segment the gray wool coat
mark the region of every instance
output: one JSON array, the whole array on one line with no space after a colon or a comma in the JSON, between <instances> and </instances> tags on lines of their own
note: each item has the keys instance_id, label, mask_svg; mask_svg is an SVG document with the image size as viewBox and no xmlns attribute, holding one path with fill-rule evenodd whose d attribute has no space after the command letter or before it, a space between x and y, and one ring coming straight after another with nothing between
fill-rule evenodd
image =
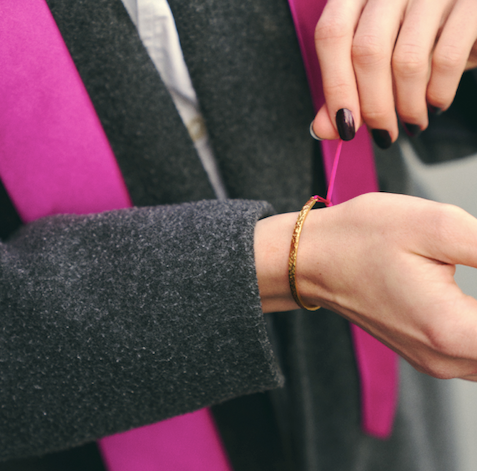
<instances>
[{"instance_id":1,"label":"gray wool coat","mask_svg":"<svg viewBox=\"0 0 477 471\"><path fill-rule=\"evenodd\" d=\"M253 259L253 232L256 221L273 213L298 210L312 193L325 194L319 149L307 132L313 113L303 67L286 0L170 0L185 57L230 200L217 202L186 129L120 0L46 0L90 96L120 166L135 208L86 216L61 215L45 218L15 231L17 218L5 192L1 196L4 241L0 246L0 459L7 461L2 469L55 469L55 454L25 462L18 459L73 448L107 435L211 405L235 470L381 470L446 469L445 459L434 468L419 468L409 424L399 414L393 439L383 443L360 432L358 383L348 326L342 318L327 311L262 315ZM436 420L433 428L438 440L426 445L433 454L446 449ZM73 449L68 470L81 461Z\"/></svg>"}]
</instances>

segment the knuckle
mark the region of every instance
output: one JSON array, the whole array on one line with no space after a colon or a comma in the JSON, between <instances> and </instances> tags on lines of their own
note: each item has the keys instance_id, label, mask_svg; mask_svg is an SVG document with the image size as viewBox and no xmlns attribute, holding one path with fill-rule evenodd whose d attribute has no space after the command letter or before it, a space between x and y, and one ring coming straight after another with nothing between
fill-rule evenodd
<instances>
[{"instance_id":1,"label":"knuckle","mask_svg":"<svg viewBox=\"0 0 477 471\"><path fill-rule=\"evenodd\" d=\"M333 95L338 96L348 96L352 93L353 89L350 83L343 80L333 80L335 81L328 82L323 84L323 88L325 96L329 96Z\"/></svg>"},{"instance_id":2,"label":"knuckle","mask_svg":"<svg viewBox=\"0 0 477 471\"><path fill-rule=\"evenodd\" d=\"M438 379L450 379L456 376L453 370L449 365L448 362L446 362L433 356L424 358L412 363L416 370L420 372Z\"/></svg>"},{"instance_id":3,"label":"knuckle","mask_svg":"<svg viewBox=\"0 0 477 471\"><path fill-rule=\"evenodd\" d=\"M434 229L434 235L438 241L446 243L453 243L456 236L460 236L455 231L456 223L468 214L461 208L457 206L449 204L441 204L436 207L431 216L432 220L432 226Z\"/></svg>"},{"instance_id":4,"label":"knuckle","mask_svg":"<svg viewBox=\"0 0 477 471\"><path fill-rule=\"evenodd\" d=\"M417 46L412 44L400 46L399 50L396 50L392 58L392 68L397 75L403 77L412 77L426 75L428 70L428 57L423 53L424 51Z\"/></svg>"},{"instance_id":5,"label":"knuckle","mask_svg":"<svg viewBox=\"0 0 477 471\"><path fill-rule=\"evenodd\" d=\"M456 338L451 329L445 328L440 324L439 328L434 328L429 330L427 335L429 343L429 347L435 352L446 357L454 358L459 356L459 345L454 338Z\"/></svg>"},{"instance_id":6,"label":"knuckle","mask_svg":"<svg viewBox=\"0 0 477 471\"><path fill-rule=\"evenodd\" d=\"M456 376L454 369L445 363L438 361L433 361L435 362L430 362L424 370L425 373L437 379L442 379L442 380L455 378Z\"/></svg>"},{"instance_id":7,"label":"knuckle","mask_svg":"<svg viewBox=\"0 0 477 471\"><path fill-rule=\"evenodd\" d=\"M457 220L467 214L465 210L458 206L452 204L448 204L444 203L441 208L441 217L445 223L453 223L457 217Z\"/></svg>"},{"instance_id":8,"label":"knuckle","mask_svg":"<svg viewBox=\"0 0 477 471\"><path fill-rule=\"evenodd\" d=\"M464 69L466 61L466 57L462 53L462 51L453 44L449 44L444 47L441 47L434 55L432 61L432 68L438 72L445 73L451 73L455 74L457 70Z\"/></svg>"},{"instance_id":9,"label":"knuckle","mask_svg":"<svg viewBox=\"0 0 477 471\"><path fill-rule=\"evenodd\" d=\"M421 372L438 379L449 379L457 377L459 374L456 369L456 365L453 359L450 359L435 352L427 354L425 358L421 358L415 365L416 369Z\"/></svg>"},{"instance_id":10,"label":"knuckle","mask_svg":"<svg viewBox=\"0 0 477 471\"><path fill-rule=\"evenodd\" d=\"M341 42L348 37L348 32L346 23L338 16L332 16L322 20L318 22L315 28L314 38L318 48L319 44L324 42L329 43Z\"/></svg>"},{"instance_id":11,"label":"knuckle","mask_svg":"<svg viewBox=\"0 0 477 471\"><path fill-rule=\"evenodd\" d=\"M361 65L380 64L389 61L389 55L386 51L383 41L378 37L370 34L357 37L353 42L352 47L352 56L353 62Z\"/></svg>"},{"instance_id":12,"label":"knuckle","mask_svg":"<svg viewBox=\"0 0 477 471\"><path fill-rule=\"evenodd\" d=\"M361 110L363 118L366 123L385 123L389 121L389 114L386 110L375 108L377 107L372 108L362 105Z\"/></svg>"}]
</instances>

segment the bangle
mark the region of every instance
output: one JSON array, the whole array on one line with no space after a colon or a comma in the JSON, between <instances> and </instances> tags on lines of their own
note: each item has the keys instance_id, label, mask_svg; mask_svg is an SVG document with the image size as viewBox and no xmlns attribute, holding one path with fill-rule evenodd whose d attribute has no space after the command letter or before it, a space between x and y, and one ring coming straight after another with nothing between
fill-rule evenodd
<instances>
[{"instance_id":1,"label":"bangle","mask_svg":"<svg viewBox=\"0 0 477 471\"><path fill-rule=\"evenodd\" d=\"M289 258L289 264L288 268L289 282L292 295L297 305L309 311L315 311L321 307L319 306L308 306L303 303L298 291L296 281L296 267L297 253L300 236L304 222L309 212L316 202L320 200L318 196L314 196L309 199L300 212L297 219L292 237Z\"/></svg>"}]
</instances>

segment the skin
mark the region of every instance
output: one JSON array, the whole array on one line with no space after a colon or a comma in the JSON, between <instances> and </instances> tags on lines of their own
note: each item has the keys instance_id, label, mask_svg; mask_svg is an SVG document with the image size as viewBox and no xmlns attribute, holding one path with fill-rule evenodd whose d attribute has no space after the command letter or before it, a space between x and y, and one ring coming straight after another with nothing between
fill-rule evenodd
<instances>
[{"instance_id":1,"label":"skin","mask_svg":"<svg viewBox=\"0 0 477 471\"><path fill-rule=\"evenodd\" d=\"M460 378L477 381L477 300L462 293L454 281L455 265L462 264L477 268L477 220L459 208L409 196L376 193L365 195L327 209L310 211L302 232L297 261L297 285L305 304L326 307L363 328L406 359L418 370L438 378ZM477 66L477 2L473 0L329 0L316 28L315 42L323 79L325 104L318 112L313 125L314 132L323 139L337 139L338 135L335 119L337 111L343 108L351 109L357 130L364 122L370 129L387 130L394 142L398 135L398 119L425 129L428 123L428 104L443 110L450 107L463 71ZM260 293L264 312L285 311L297 308L288 286L288 254L297 212L266 218L257 224L255 236L255 255Z\"/></svg>"},{"instance_id":2,"label":"skin","mask_svg":"<svg viewBox=\"0 0 477 471\"><path fill-rule=\"evenodd\" d=\"M324 139L337 139L338 135L334 118L338 109L347 108L353 112L356 130L363 122L371 129L383 129L388 131L393 142L398 138L398 117L403 122L419 126L422 131L428 124L428 104L445 111L452 102L463 71L477 67L477 1L470 0L329 0L317 25L315 33L315 44L321 67L326 104L318 111L313 127L316 134Z\"/></svg>"},{"instance_id":3,"label":"skin","mask_svg":"<svg viewBox=\"0 0 477 471\"><path fill-rule=\"evenodd\" d=\"M297 264L297 285L304 302L310 305L319 305L330 309L363 328L406 359L418 370L441 379L457 377L477 381L477 300L462 293L454 281L455 264L477 267L477 220L460 208L409 196L380 193L371 193L326 209L312 210L305 221L299 245ZM255 235L255 252L258 282L264 312L285 311L297 308L291 295L288 283L288 256L293 229L298 213L288 213L264 219L257 224Z\"/></svg>"}]
</instances>

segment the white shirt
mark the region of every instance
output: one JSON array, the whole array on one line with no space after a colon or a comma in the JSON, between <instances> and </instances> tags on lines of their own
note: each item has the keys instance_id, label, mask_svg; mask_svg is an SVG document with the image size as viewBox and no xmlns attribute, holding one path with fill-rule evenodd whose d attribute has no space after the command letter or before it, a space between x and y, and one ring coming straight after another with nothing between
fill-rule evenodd
<instances>
[{"instance_id":1,"label":"white shirt","mask_svg":"<svg viewBox=\"0 0 477 471\"><path fill-rule=\"evenodd\" d=\"M227 195L209 140L204 120L200 111L198 100L189 75L183 56L177 31L172 13L166 0L122 0L132 20L136 26L140 37L162 79L169 91L177 109L191 137L217 198L225 199Z\"/></svg>"}]
</instances>

